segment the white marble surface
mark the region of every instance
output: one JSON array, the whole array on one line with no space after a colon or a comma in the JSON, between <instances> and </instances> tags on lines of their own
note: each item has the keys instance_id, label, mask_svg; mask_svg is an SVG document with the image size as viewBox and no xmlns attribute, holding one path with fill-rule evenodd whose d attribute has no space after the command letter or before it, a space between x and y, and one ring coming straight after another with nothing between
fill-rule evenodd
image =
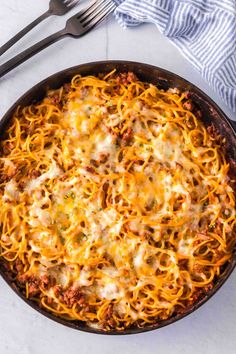
<instances>
[{"instance_id":1,"label":"white marble surface","mask_svg":"<svg viewBox=\"0 0 236 354\"><path fill-rule=\"evenodd\" d=\"M236 328L236 273L234 272L221 290L206 304L192 315L168 327L155 331L143 334L128 336L113 336L107 337L83 333L64 327L45 318L33 310L16 296L10 288L0 278L0 354L35 354L50 353L55 354L74 353L89 354L93 353L114 354L124 354L135 353L139 354L160 353L182 354L186 353L201 354L235 354L236 340L235 332ZM72 39L66 39L52 46L0 80L0 118L15 100L22 94L36 83L59 70L78 64L93 61L108 59L123 59L144 62L163 67L180 75L194 83L211 96L221 107L230 118L236 120L236 114L231 113L227 108L185 59L181 55L156 29L153 25L145 25L124 31L117 24L112 17L107 22L86 36L78 40ZM26 24L47 8L48 0L1 0L0 13L0 46ZM6 55L0 59L1 63L29 45L58 29L64 25L66 17L61 18L53 18L45 22L17 45Z\"/></svg>"}]
</instances>

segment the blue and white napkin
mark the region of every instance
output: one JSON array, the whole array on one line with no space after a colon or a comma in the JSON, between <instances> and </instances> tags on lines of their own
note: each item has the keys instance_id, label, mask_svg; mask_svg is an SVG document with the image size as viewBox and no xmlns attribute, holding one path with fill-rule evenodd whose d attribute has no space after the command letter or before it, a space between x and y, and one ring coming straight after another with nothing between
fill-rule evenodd
<instances>
[{"instance_id":1,"label":"blue and white napkin","mask_svg":"<svg viewBox=\"0 0 236 354\"><path fill-rule=\"evenodd\" d=\"M219 94L226 104L236 113L236 0L114 0L118 5L115 15L119 23L124 27L135 26L143 22L150 22L156 25L163 35L167 36L180 50L183 54L195 67L209 83Z\"/></svg>"}]
</instances>

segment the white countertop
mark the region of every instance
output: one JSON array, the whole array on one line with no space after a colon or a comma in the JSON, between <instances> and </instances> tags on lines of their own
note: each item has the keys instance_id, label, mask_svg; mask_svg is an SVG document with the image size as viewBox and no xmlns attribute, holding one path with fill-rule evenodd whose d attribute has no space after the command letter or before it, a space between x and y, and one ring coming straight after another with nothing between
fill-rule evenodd
<instances>
[{"instance_id":1,"label":"white countertop","mask_svg":"<svg viewBox=\"0 0 236 354\"><path fill-rule=\"evenodd\" d=\"M220 291L206 304L193 314L170 326L151 332L137 335L123 336L102 336L84 333L67 328L48 319L37 313L16 296L14 292L0 278L0 354L40 354L44 353L59 354L92 354L128 354L132 353L143 354L155 353L188 354L210 354L235 353L236 341L235 331L236 327L236 272L234 272ZM108 59L120 59L138 61L147 63L162 67L178 74L195 84L212 97L215 101L231 119L236 120L236 114L229 111L217 95L175 48L157 30L153 25L143 25L132 29L122 30L112 17L107 22L81 39L66 39L47 49L0 80L0 117L24 92L43 79L56 72L68 67L87 62ZM8 39L43 11L47 9L48 0L1 0L0 17L0 46ZM54 17L46 21L37 28L3 57L1 61L6 60L40 39L64 26L65 17L59 18Z\"/></svg>"}]
</instances>

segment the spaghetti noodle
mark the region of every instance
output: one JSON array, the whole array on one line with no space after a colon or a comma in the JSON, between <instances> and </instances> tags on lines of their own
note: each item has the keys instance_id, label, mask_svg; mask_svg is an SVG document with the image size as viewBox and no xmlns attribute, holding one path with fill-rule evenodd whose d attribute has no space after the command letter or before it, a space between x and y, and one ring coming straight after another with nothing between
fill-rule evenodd
<instances>
[{"instance_id":1,"label":"spaghetti noodle","mask_svg":"<svg viewBox=\"0 0 236 354\"><path fill-rule=\"evenodd\" d=\"M222 266L230 260L235 242L235 197L229 173L229 165L225 157L222 140L212 127L206 128L199 118L187 96L176 89L162 90L150 84L139 81L133 73L118 74L114 71L105 76L75 76L70 84L49 93L40 103L18 108L1 142L0 173L0 211L1 233L0 243L1 261L9 270L24 294L55 315L70 320L79 320L97 328L122 330L132 325L140 327L158 322L186 310L209 290L222 271Z\"/></svg>"}]
</instances>

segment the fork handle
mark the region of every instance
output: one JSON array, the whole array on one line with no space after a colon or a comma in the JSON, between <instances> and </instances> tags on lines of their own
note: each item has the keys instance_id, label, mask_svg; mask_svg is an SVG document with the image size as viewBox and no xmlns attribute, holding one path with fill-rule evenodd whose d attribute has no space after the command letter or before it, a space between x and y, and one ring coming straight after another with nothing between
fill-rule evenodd
<instances>
[{"instance_id":1,"label":"fork handle","mask_svg":"<svg viewBox=\"0 0 236 354\"><path fill-rule=\"evenodd\" d=\"M17 42L31 30L48 17L52 15L50 11L51 10L48 10L36 19L22 30L18 33L1 47L0 48L0 56L3 54Z\"/></svg>"},{"instance_id":2,"label":"fork handle","mask_svg":"<svg viewBox=\"0 0 236 354\"><path fill-rule=\"evenodd\" d=\"M42 40L24 51L14 57L13 58L2 65L0 65L0 78L24 62L29 59L36 54L49 46L55 42L61 39L67 35L69 34L64 29L51 35Z\"/></svg>"}]
</instances>

